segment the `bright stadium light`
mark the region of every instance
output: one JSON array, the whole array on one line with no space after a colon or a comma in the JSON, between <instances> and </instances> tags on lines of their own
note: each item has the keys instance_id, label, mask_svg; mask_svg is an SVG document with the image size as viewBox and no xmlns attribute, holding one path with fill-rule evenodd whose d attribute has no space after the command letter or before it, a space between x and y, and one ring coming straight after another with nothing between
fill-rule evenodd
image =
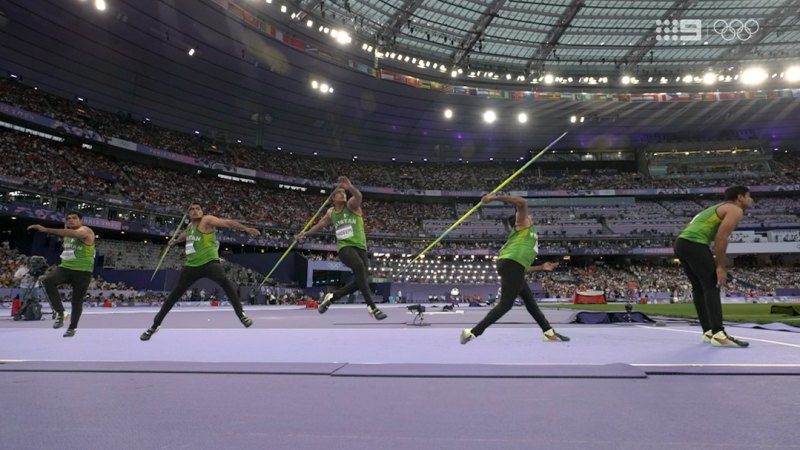
<instances>
[{"instance_id":1,"label":"bright stadium light","mask_svg":"<svg viewBox=\"0 0 800 450\"><path fill-rule=\"evenodd\" d=\"M760 84L761 83L768 78L768 74L763 68L757 67L753 67L745 70L741 75L742 82L743 84L752 85Z\"/></svg>"},{"instance_id":2,"label":"bright stadium light","mask_svg":"<svg viewBox=\"0 0 800 450\"><path fill-rule=\"evenodd\" d=\"M523 124L527 122L528 118L527 114L525 113L519 113L517 118L518 118L519 123L521 123Z\"/></svg>"},{"instance_id":3,"label":"bright stadium light","mask_svg":"<svg viewBox=\"0 0 800 450\"><path fill-rule=\"evenodd\" d=\"M717 78L716 74L715 74L711 72L708 72L704 74L703 78L703 82L705 85L709 85L714 84Z\"/></svg>"},{"instance_id":4,"label":"bright stadium light","mask_svg":"<svg viewBox=\"0 0 800 450\"><path fill-rule=\"evenodd\" d=\"M352 39L350 35L345 31L339 31L337 36L335 36L336 40L341 44L348 44L352 42ZM333 36L333 33L330 34Z\"/></svg>"},{"instance_id":5,"label":"bright stadium light","mask_svg":"<svg viewBox=\"0 0 800 450\"><path fill-rule=\"evenodd\" d=\"M790 66L785 72L785 78L786 80L791 82L800 81L800 66Z\"/></svg>"},{"instance_id":6,"label":"bright stadium light","mask_svg":"<svg viewBox=\"0 0 800 450\"><path fill-rule=\"evenodd\" d=\"M452 118L453 116L453 111L450 109L446 109L444 112L444 117L448 119Z\"/></svg>"},{"instance_id":7,"label":"bright stadium light","mask_svg":"<svg viewBox=\"0 0 800 450\"><path fill-rule=\"evenodd\" d=\"M496 119L497 118L495 112L491 110L487 110L483 115L483 120L487 123L493 123Z\"/></svg>"}]
</instances>

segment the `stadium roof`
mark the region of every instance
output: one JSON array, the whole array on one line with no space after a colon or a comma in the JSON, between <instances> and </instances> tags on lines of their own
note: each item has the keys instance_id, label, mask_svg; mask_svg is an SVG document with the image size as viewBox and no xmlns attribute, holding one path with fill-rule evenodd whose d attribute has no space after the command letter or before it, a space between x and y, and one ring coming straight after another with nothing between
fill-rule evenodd
<instances>
[{"instance_id":1,"label":"stadium roof","mask_svg":"<svg viewBox=\"0 0 800 450\"><path fill-rule=\"evenodd\" d=\"M126 112L187 133L196 130L217 138L328 156L363 159L517 159L531 149L542 147L565 130L571 132L559 148L627 148L668 135L701 138L735 135L767 139L776 144L798 137L799 73L789 68L800 64L800 0L638 1L596 0L577 1L477 0L200 0L189 4L175 0L105 0L106 11L97 11L94 0L4 1L0 17L0 68L23 77L23 81L67 97L81 96L98 109ZM760 85L743 85L755 64L764 71ZM313 81L334 88L326 95L312 88ZM498 120L486 124L482 114L491 109ZM453 110L453 119L444 118L445 109ZM528 115L525 124L518 121L519 113Z\"/></svg>"}]
</instances>

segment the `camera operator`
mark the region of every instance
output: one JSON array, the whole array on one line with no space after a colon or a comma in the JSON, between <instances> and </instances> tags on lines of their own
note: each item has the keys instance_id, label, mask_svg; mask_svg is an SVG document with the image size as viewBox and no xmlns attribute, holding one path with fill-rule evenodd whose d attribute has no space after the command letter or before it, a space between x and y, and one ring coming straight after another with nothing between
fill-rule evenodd
<instances>
[{"instance_id":1,"label":"camera operator","mask_svg":"<svg viewBox=\"0 0 800 450\"><path fill-rule=\"evenodd\" d=\"M53 328L61 328L68 314L64 308L58 289L58 285L67 284L72 285L72 316L69 327L63 336L68 337L74 336L82 312L83 300L91 280L94 266L95 248L95 234L91 229L82 224L82 215L77 212L71 211L66 214L65 229L47 228L38 224L29 226L27 230L34 230L63 237L63 248L60 265L43 277L42 282L52 307L56 314L56 318Z\"/></svg>"},{"instance_id":2,"label":"camera operator","mask_svg":"<svg viewBox=\"0 0 800 450\"><path fill-rule=\"evenodd\" d=\"M13 276L14 281L19 283L19 297L23 300L27 297L29 289L35 289L36 277L41 276L44 272L36 272L37 270L41 270L33 260L29 262L26 257L20 256L18 259L18 267ZM47 267L45 261L44 266L45 271ZM39 257L43 262L43 258Z\"/></svg>"}]
</instances>

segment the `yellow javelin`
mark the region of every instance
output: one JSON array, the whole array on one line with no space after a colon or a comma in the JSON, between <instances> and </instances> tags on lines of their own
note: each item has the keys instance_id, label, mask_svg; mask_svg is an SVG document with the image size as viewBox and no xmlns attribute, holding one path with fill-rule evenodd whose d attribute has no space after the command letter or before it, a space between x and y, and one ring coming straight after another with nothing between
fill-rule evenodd
<instances>
[{"instance_id":1,"label":"yellow javelin","mask_svg":"<svg viewBox=\"0 0 800 450\"><path fill-rule=\"evenodd\" d=\"M482 204L481 200L452 225L446 230L434 241L430 244L420 253L416 256L397 273L401 274L418 259L442 240L450 232L478 209ZM536 155L532 158L524 165L496 187L489 195L493 194L499 191L527 168L568 133L564 132Z\"/></svg>"},{"instance_id":2,"label":"yellow javelin","mask_svg":"<svg viewBox=\"0 0 800 450\"><path fill-rule=\"evenodd\" d=\"M275 270L297 243L297 238L292 243L286 250L270 271L264 278L259 286L260 287L264 285ZM321 212L329 202L330 196L328 196L320 207L312 217L306 224L301 231L301 233L306 231L311 225L316 218Z\"/></svg>"},{"instance_id":3,"label":"yellow javelin","mask_svg":"<svg viewBox=\"0 0 800 450\"><path fill-rule=\"evenodd\" d=\"M171 247L168 244L163 252L158 264L153 273L150 280L152 282L156 273L157 273ZM174 240L180 230L183 226L187 215L185 212L180 221L178 226L173 233L169 241Z\"/></svg>"}]
</instances>

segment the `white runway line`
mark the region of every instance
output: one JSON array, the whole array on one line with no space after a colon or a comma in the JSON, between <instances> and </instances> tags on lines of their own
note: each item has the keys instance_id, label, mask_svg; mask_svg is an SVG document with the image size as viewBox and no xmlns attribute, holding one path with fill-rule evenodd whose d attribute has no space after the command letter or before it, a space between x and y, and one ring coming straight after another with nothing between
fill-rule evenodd
<instances>
[{"instance_id":1,"label":"white runway line","mask_svg":"<svg viewBox=\"0 0 800 450\"><path fill-rule=\"evenodd\" d=\"M800 348L800 345L796 344L770 340L762 339L748 337L744 338L750 341L754 341L786 346L797 348ZM666 331L679 332L696 334L701 335L701 332L686 330L670 329L662 327L656 327L648 326L636 325L636 327L655 330Z\"/></svg>"}]
</instances>

